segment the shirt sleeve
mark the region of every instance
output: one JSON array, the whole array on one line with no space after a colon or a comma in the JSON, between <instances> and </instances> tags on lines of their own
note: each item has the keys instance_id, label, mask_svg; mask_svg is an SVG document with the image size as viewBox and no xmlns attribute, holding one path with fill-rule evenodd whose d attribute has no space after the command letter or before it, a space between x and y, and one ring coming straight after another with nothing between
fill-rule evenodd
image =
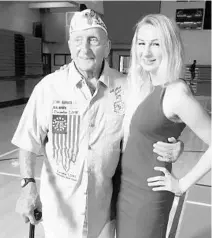
<instances>
[{"instance_id":1,"label":"shirt sleeve","mask_svg":"<svg viewBox=\"0 0 212 238\"><path fill-rule=\"evenodd\" d=\"M41 87L37 85L34 89L23 112L17 128L11 142L18 147L27 151L32 152L36 154L39 154L43 144L43 142L47 134L46 124L45 119L45 112L43 99Z\"/></svg>"}]
</instances>

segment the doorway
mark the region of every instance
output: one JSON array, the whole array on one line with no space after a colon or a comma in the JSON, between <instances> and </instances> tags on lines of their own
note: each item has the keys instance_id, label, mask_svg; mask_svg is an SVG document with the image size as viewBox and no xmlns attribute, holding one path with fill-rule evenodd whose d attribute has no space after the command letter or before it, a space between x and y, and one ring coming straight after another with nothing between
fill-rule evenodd
<instances>
[{"instance_id":1,"label":"doorway","mask_svg":"<svg viewBox=\"0 0 212 238\"><path fill-rule=\"evenodd\" d=\"M51 73L51 54L49 53L44 53L42 54L43 68L43 74L46 75Z\"/></svg>"}]
</instances>

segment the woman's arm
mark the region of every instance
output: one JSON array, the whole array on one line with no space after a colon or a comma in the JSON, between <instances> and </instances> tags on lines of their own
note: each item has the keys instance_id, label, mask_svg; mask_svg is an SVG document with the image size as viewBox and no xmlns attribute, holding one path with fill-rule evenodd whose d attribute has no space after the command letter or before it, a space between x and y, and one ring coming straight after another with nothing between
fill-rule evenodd
<instances>
[{"instance_id":1,"label":"woman's arm","mask_svg":"<svg viewBox=\"0 0 212 238\"><path fill-rule=\"evenodd\" d=\"M207 144L210 145L211 141L211 122L210 117L206 111L200 104L192 94L189 88L186 84L182 82L179 82L175 84L177 85L172 85L172 87L169 93L169 97L165 98L170 101L169 107L173 114L178 116L195 134Z\"/></svg>"},{"instance_id":2,"label":"woman's arm","mask_svg":"<svg viewBox=\"0 0 212 238\"><path fill-rule=\"evenodd\" d=\"M200 138L209 145L211 144L211 123L210 118L206 111L202 107L199 102L195 99L190 90L186 84L182 82L177 82L167 87L169 87L164 98L163 107L165 114L172 116L177 116L182 121ZM149 186L152 186L154 191L168 190L177 194L180 194L186 191L195 183L207 173L211 168L211 160L212 156L211 147L203 154L203 155L195 166L183 177L179 181L171 174L164 168L157 167L155 169L163 172L165 176L159 176L150 178L147 180Z\"/></svg>"},{"instance_id":3,"label":"woman's arm","mask_svg":"<svg viewBox=\"0 0 212 238\"><path fill-rule=\"evenodd\" d=\"M200 104L195 98L192 94L188 86L180 82L172 89L172 97L173 105L172 103L173 112L200 138L209 145L211 144L211 122L210 117ZM205 175L211 168L211 161L212 157L211 146L203 155L198 162L184 177L179 180L179 185L183 193L184 192Z\"/></svg>"},{"instance_id":4,"label":"woman's arm","mask_svg":"<svg viewBox=\"0 0 212 238\"><path fill-rule=\"evenodd\" d=\"M181 192L182 193L183 193L188 190L191 186L201 179L206 173L210 171L211 167L212 151L212 147L210 146L206 152L203 155L195 166L183 177L179 180L179 185Z\"/></svg>"}]
</instances>

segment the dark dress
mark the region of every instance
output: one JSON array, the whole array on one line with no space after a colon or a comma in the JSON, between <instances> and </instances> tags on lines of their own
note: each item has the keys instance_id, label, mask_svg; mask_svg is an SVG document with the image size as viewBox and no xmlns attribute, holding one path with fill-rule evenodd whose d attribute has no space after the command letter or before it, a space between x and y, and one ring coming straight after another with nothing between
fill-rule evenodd
<instances>
[{"instance_id":1,"label":"dark dress","mask_svg":"<svg viewBox=\"0 0 212 238\"><path fill-rule=\"evenodd\" d=\"M158 155L153 152L153 144L158 141L162 141L167 142L169 137L173 137L178 138L186 125L183 123L175 123L167 119L164 114L162 108L162 101L165 90L160 86L156 86L154 90L137 108L132 118L130 129L130 133L122 159L122 165L121 186L117 206L117 238L165 238L169 214L174 198L174 194L168 191L152 191L152 187L148 187L147 178L159 175L164 174L153 169L155 166L166 167L170 172L172 167L171 163L161 162L156 159Z\"/></svg>"}]
</instances>

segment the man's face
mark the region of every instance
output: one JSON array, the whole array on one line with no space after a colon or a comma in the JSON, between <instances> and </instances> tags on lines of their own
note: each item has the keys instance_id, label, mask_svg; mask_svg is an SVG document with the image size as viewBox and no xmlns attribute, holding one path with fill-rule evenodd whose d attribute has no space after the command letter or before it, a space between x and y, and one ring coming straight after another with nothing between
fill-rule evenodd
<instances>
[{"instance_id":1,"label":"man's face","mask_svg":"<svg viewBox=\"0 0 212 238\"><path fill-rule=\"evenodd\" d=\"M69 43L68 41L71 54L71 56L79 70L87 72L93 72L96 70L100 69L104 58L108 56L110 48L110 46L106 33L100 28L90 28L92 29L88 29L71 33Z\"/></svg>"}]
</instances>

